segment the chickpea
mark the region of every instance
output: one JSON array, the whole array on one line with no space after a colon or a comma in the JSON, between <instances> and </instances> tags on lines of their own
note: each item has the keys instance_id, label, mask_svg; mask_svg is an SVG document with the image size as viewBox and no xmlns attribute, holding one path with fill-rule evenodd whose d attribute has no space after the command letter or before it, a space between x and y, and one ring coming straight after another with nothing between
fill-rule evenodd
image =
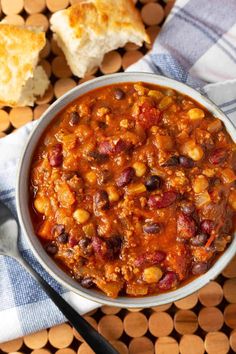
<instances>
[{"instance_id":1,"label":"chickpea","mask_svg":"<svg viewBox=\"0 0 236 354\"><path fill-rule=\"evenodd\" d=\"M197 145L194 140L188 140L187 143L186 141L182 147L182 150L184 154L185 154L191 158L195 161L197 161L201 160L204 154L203 149L202 150L201 146Z\"/></svg>"},{"instance_id":2,"label":"chickpea","mask_svg":"<svg viewBox=\"0 0 236 354\"><path fill-rule=\"evenodd\" d=\"M135 173L137 177L142 177L146 172L147 167L146 166L144 163L140 162L137 162L133 164L133 168L135 169Z\"/></svg>"},{"instance_id":3,"label":"chickpea","mask_svg":"<svg viewBox=\"0 0 236 354\"><path fill-rule=\"evenodd\" d=\"M90 216L89 212L84 209L77 209L73 214L74 219L78 222L76 223L82 224L88 221L88 220Z\"/></svg>"},{"instance_id":4,"label":"chickpea","mask_svg":"<svg viewBox=\"0 0 236 354\"><path fill-rule=\"evenodd\" d=\"M37 197L34 201L34 206L37 211L42 214L46 214L48 208L50 203L49 204L49 200L46 197L42 196L37 196Z\"/></svg>"},{"instance_id":5,"label":"chickpea","mask_svg":"<svg viewBox=\"0 0 236 354\"><path fill-rule=\"evenodd\" d=\"M189 110L187 114L188 114L188 117L192 120L196 120L203 119L205 116L205 114L203 110L198 108L193 108Z\"/></svg>"},{"instance_id":6,"label":"chickpea","mask_svg":"<svg viewBox=\"0 0 236 354\"><path fill-rule=\"evenodd\" d=\"M97 177L95 172L93 171L89 171L91 172L86 173L85 177L87 182L92 185L94 185L97 181Z\"/></svg>"},{"instance_id":7,"label":"chickpea","mask_svg":"<svg viewBox=\"0 0 236 354\"><path fill-rule=\"evenodd\" d=\"M199 193L200 193L204 191L208 188L209 185L208 180L204 175L200 175L198 176L194 179L192 186L194 191L194 192L198 194Z\"/></svg>"},{"instance_id":8,"label":"chickpea","mask_svg":"<svg viewBox=\"0 0 236 354\"><path fill-rule=\"evenodd\" d=\"M143 276L144 281L148 283L154 283L158 282L161 278L163 274L162 270L158 267L157 266L154 266L144 269Z\"/></svg>"}]
</instances>

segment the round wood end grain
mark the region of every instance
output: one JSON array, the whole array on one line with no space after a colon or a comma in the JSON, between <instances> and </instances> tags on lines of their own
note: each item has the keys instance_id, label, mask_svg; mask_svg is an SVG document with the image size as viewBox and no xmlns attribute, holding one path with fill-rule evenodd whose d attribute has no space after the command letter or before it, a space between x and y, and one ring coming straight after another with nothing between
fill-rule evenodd
<instances>
[{"instance_id":1,"label":"round wood end grain","mask_svg":"<svg viewBox=\"0 0 236 354\"><path fill-rule=\"evenodd\" d=\"M6 131L10 126L10 121L8 113L5 111L0 109L0 131Z\"/></svg>"},{"instance_id":2,"label":"round wood end grain","mask_svg":"<svg viewBox=\"0 0 236 354\"><path fill-rule=\"evenodd\" d=\"M195 332L197 330L198 326L198 320L197 316L193 311L187 310L180 310L175 314L174 319L174 326L176 331L181 334L191 334Z\"/></svg>"},{"instance_id":3,"label":"round wood end grain","mask_svg":"<svg viewBox=\"0 0 236 354\"><path fill-rule=\"evenodd\" d=\"M222 273L225 277L230 278L236 277L236 255L231 262L229 264L224 270Z\"/></svg>"},{"instance_id":4,"label":"round wood end grain","mask_svg":"<svg viewBox=\"0 0 236 354\"><path fill-rule=\"evenodd\" d=\"M168 313L164 312L156 312L152 314L149 319L149 330L153 336L159 337L168 336L172 331L174 327L172 318L171 317Z\"/></svg>"},{"instance_id":5,"label":"round wood end grain","mask_svg":"<svg viewBox=\"0 0 236 354\"><path fill-rule=\"evenodd\" d=\"M150 26L151 25L155 25L159 24L163 21L164 17L164 10L162 6L160 4L156 3L149 3L145 5L144 5L142 9L141 10L141 16L145 24Z\"/></svg>"},{"instance_id":6,"label":"round wood end grain","mask_svg":"<svg viewBox=\"0 0 236 354\"><path fill-rule=\"evenodd\" d=\"M227 326L233 329L236 329L236 304L230 304L225 308L224 313L224 319Z\"/></svg>"},{"instance_id":7,"label":"round wood end grain","mask_svg":"<svg viewBox=\"0 0 236 354\"><path fill-rule=\"evenodd\" d=\"M22 126L31 121L32 121L33 117L33 113L31 108L29 107L15 107L17 108L12 108L9 114L9 118L11 123L13 126L13 127L18 128Z\"/></svg>"},{"instance_id":8,"label":"round wood end grain","mask_svg":"<svg viewBox=\"0 0 236 354\"><path fill-rule=\"evenodd\" d=\"M111 343L115 349L120 353L118 354L128 354L128 349L125 343L124 343L120 341L111 341Z\"/></svg>"},{"instance_id":9,"label":"round wood end grain","mask_svg":"<svg viewBox=\"0 0 236 354\"><path fill-rule=\"evenodd\" d=\"M230 346L235 353L236 351L236 330L232 332L230 336Z\"/></svg>"},{"instance_id":10,"label":"round wood end grain","mask_svg":"<svg viewBox=\"0 0 236 354\"><path fill-rule=\"evenodd\" d=\"M50 63L47 60L43 59L39 62L40 67L41 65L42 67L43 68L45 72L48 77L49 78L50 78L52 71Z\"/></svg>"},{"instance_id":11,"label":"round wood end grain","mask_svg":"<svg viewBox=\"0 0 236 354\"><path fill-rule=\"evenodd\" d=\"M24 0L24 8L28 14L30 14L39 13L44 11L46 7L46 1L44 0Z\"/></svg>"},{"instance_id":12,"label":"round wood end grain","mask_svg":"<svg viewBox=\"0 0 236 354\"><path fill-rule=\"evenodd\" d=\"M124 319L124 329L127 334L131 337L139 337L144 336L148 329L148 321L145 315L139 312L133 313L128 313Z\"/></svg>"},{"instance_id":13,"label":"round wood end grain","mask_svg":"<svg viewBox=\"0 0 236 354\"><path fill-rule=\"evenodd\" d=\"M162 337L158 338L155 344L155 354L178 354L179 352L179 346L177 342L174 338L170 337L166 336L168 337Z\"/></svg>"},{"instance_id":14,"label":"round wood end grain","mask_svg":"<svg viewBox=\"0 0 236 354\"><path fill-rule=\"evenodd\" d=\"M64 56L59 56L55 58L54 58L52 62L52 71L56 77L61 78L67 78L71 76L72 74L72 73L68 65Z\"/></svg>"},{"instance_id":15,"label":"round wood end grain","mask_svg":"<svg viewBox=\"0 0 236 354\"><path fill-rule=\"evenodd\" d=\"M55 12L66 8L69 4L69 0L46 0L46 4L48 9L52 12Z\"/></svg>"},{"instance_id":16,"label":"round wood end grain","mask_svg":"<svg viewBox=\"0 0 236 354\"><path fill-rule=\"evenodd\" d=\"M175 0L168 0L168 1L164 9L164 13L165 17L168 16L168 15L170 12L173 6L174 6Z\"/></svg>"},{"instance_id":17,"label":"round wood end grain","mask_svg":"<svg viewBox=\"0 0 236 354\"><path fill-rule=\"evenodd\" d=\"M163 312L169 309L172 305L172 303L170 303L168 304L162 305L154 307L152 307L152 311L153 310L156 312Z\"/></svg>"},{"instance_id":18,"label":"round wood end grain","mask_svg":"<svg viewBox=\"0 0 236 354\"><path fill-rule=\"evenodd\" d=\"M9 353L10 352L19 351L22 346L23 342L23 338L18 338L20 339L17 339L3 343L0 343L0 349L5 352Z\"/></svg>"},{"instance_id":19,"label":"round wood end grain","mask_svg":"<svg viewBox=\"0 0 236 354\"><path fill-rule=\"evenodd\" d=\"M191 309L195 307L198 301L198 294L196 293L193 294L188 296L182 299L175 302L174 304L180 309Z\"/></svg>"},{"instance_id":20,"label":"round wood end grain","mask_svg":"<svg viewBox=\"0 0 236 354\"><path fill-rule=\"evenodd\" d=\"M230 346L229 345L229 341L227 335L221 332L210 332L212 333L208 333L205 338L205 348L207 353L210 354L227 354L229 350Z\"/></svg>"},{"instance_id":21,"label":"round wood end grain","mask_svg":"<svg viewBox=\"0 0 236 354\"><path fill-rule=\"evenodd\" d=\"M223 298L223 290L221 286L217 282L213 281L211 281L211 282L198 291L198 297L201 304L207 307L214 306L216 306L220 304Z\"/></svg>"},{"instance_id":22,"label":"round wood end grain","mask_svg":"<svg viewBox=\"0 0 236 354\"><path fill-rule=\"evenodd\" d=\"M117 307L104 305L104 306L101 307L102 312L107 315L113 315L118 313L121 309L122 308Z\"/></svg>"},{"instance_id":23,"label":"round wood end grain","mask_svg":"<svg viewBox=\"0 0 236 354\"><path fill-rule=\"evenodd\" d=\"M36 101L36 103L40 105L43 104L49 103L53 98L54 96L54 92L53 87L50 83L47 89L42 97L38 97Z\"/></svg>"},{"instance_id":24,"label":"round wood end grain","mask_svg":"<svg viewBox=\"0 0 236 354\"><path fill-rule=\"evenodd\" d=\"M146 31L150 39L150 43L145 43L145 46L148 48L146 49L151 49L156 38L159 33L161 28L158 26L150 26Z\"/></svg>"},{"instance_id":25,"label":"round wood end grain","mask_svg":"<svg viewBox=\"0 0 236 354\"><path fill-rule=\"evenodd\" d=\"M224 296L227 301L231 303L236 303L236 277L234 278L232 278L225 281L223 288Z\"/></svg>"},{"instance_id":26,"label":"round wood end grain","mask_svg":"<svg viewBox=\"0 0 236 354\"><path fill-rule=\"evenodd\" d=\"M89 75L91 76L87 76L79 80L79 83L82 83L90 80L96 77L93 75Z\"/></svg>"},{"instance_id":27,"label":"round wood end grain","mask_svg":"<svg viewBox=\"0 0 236 354\"><path fill-rule=\"evenodd\" d=\"M7 15L17 14L21 12L23 9L24 5L24 1L22 0L1 0L1 7L4 14Z\"/></svg>"},{"instance_id":28,"label":"round wood end grain","mask_svg":"<svg viewBox=\"0 0 236 354\"><path fill-rule=\"evenodd\" d=\"M122 59L120 54L116 51L112 51L108 53L104 56L101 66L100 64L100 69L103 74L109 74L114 73L120 70L122 62Z\"/></svg>"},{"instance_id":29,"label":"round wood end grain","mask_svg":"<svg viewBox=\"0 0 236 354\"><path fill-rule=\"evenodd\" d=\"M98 331L109 340L116 339L120 338L123 332L123 325L122 321L118 316L112 315L107 315L102 317L98 324Z\"/></svg>"},{"instance_id":30,"label":"round wood end grain","mask_svg":"<svg viewBox=\"0 0 236 354\"><path fill-rule=\"evenodd\" d=\"M10 15L9 15L5 17L4 18L4 23L6 23L12 25L19 26L23 26L25 23L25 21L23 17L17 14L12 14Z\"/></svg>"},{"instance_id":31,"label":"round wood end grain","mask_svg":"<svg viewBox=\"0 0 236 354\"><path fill-rule=\"evenodd\" d=\"M82 343L79 347L77 353L78 354L96 354L88 345L87 343Z\"/></svg>"},{"instance_id":32,"label":"round wood end grain","mask_svg":"<svg viewBox=\"0 0 236 354\"><path fill-rule=\"evenodd\" d=\"M132 339L129 345L129 354L154 354L154 346L152 342L149 338L145 337L139 337L141 338L136 338Z\"/></svg>"},{"instance_id":33,"label":"round wood end grain","mask_svg":"<svg viewBox=\"0 0 236 354\"><path fill-rule=\"evenodd\" d=\"M51 328L50 327L48 335L50 344L56 348L61 349L59 348L64 348L69 347L73 340L73 332L72 327L68 324L65 323Z\"/></svg>"},{"instance_id":34,"label":"round wood end grain","mask_svg":"<svg viewBox=\"0 0 236 354\"><path fill-rule=\"evenodd\" d=\"M224 321L224 317L222 313L219 308L213 307L206 307L201 310L198 315L198 321L200 326L204 331L209 332L214 332L220 330L223 325Z\"/></svg>"},{"instance_id":35,"label":"round wood end grain","mask_svg":"<svg viewBox=\"0 0 236 354\"><path fill-rule=\"evenodd\" d=\"M31 352L31 354L51 354L51 352L47 349L41 348L43 349L36 349Z\"/></svg>"},{"instance_id":36,"label":"round wood end grain","mask_svg":"<svg viewBox=\"0 0 236 354\"><path fill-rule=\"evenodd\" d=\"M69 348L63 348L58 350L57 350L55 354L76 354L76 353L73 349Z\"/></svg>"},{"instance_id":37,"label":"round wood end grain","mask_svg":"<svg viewBox=\"0 0 236 354\"><path fill-rule=\"evenodd\" d=\"M39 105L35 107L33 114L33 119L35 120L39 119L49 106L49 104L41 104L43 105Z\"/></svg>"},{"instance_id":38,"label":"round wood end grain","mask_svg":"<svg viewBox=\"0 0 236 354\"><path fill-rule=\"evenodd\" d=\"M26 336L24 336L24 342L26 346L32 349L38 349L43 348L46 344L48 340L48 334L47 330L43 330L36 333L30 334Z\"/></svg>"},{"instance_id":39,"label":"round wood end grain","mask_svg":"<svg viewBox=\"0 0 236 354\"><path fill-rule=\"evenodd\" d=\"M98 328L98 327L97 323L95 319L89 316L84 316L84 317L89 324L90 322L90 325L94 327L95 330L99 329ZM84 340L80 335L75 329L74 327L73 329L73 334L77 340L81 341L82 343Z\"/></svg>"},{"instance_id":40,"label":"round wood end grain","mask_svg":"<svg viewBox=\"0 0 236 354\"><path fill-rule=\"evenodd\" d=\"M69 78L63 78L65 79L61 79L57 80L54 86L54 93L56 98L58 98L76 86L76 82L73 79Z\"/></svg>"},{"instance_id":41,"label":"round wood end grain","mask_svg":"<svg viewBox=\"0 0 236 354\"><path fill-rule=\"evenodd\" d=\"M141 47L136 44L131 42L129 42L125 45L124 49L127 51L130 51L139 49Z\"/></svg>"},{"instance_id":42,"label":"round wood end grain","mask_svg":"<svg viewBox=\"0 0 236 354\"><path fill-rule=\"evenodd\" d=\"M199 336L191 334L186 334L181 337L179 345L179 350L181 354L204 354L205 350L204 349L204 343L202 339Z\"/></svg>"},{"instance_id":43,"label":"round wood end grain","mask_svg":"<svg viewBox=\"0 0 236 354\"><path fill-rule=\"evenodd\" d=\"M51 49L53 53L53 54L57 55L62 56L64 55L62 50L61 49L58 45L56 40L53 38L52 37L50 44L51 42Z\"/></svg>"},{"instance_id":44,"label":"round wood end grain","mask_svg":"<svg viewBox=\"0 0 236 354\"><path fill-rule=\"evenodd\" d=\"M28 26L39 27L44 31L46 32L48 30L49 24L48 18L43 14L39 13L37 13L29 16L26 20L26 25Z\"/></svg>"},{"instance_id":45,"label":"round wood end grain","mask_svg":"<svg viewBox=\"0 0 236 354\"><path fill-rule=\"evenodd\" d=\"M39 55L39 57L43 59L43 58L47 58L49 56L51 49L51 45L49 40L47 39L46 38L46 43L44 47L40 52Z\"/></svg>"},{"instance_id":46,"label":"round wood end grain","mask_svg":"<svg viewBox=\"0 0 236 354\"><path fill-rule=\"evenodd\" d=\"M128 68L128 67L136 62L143 57L143 54L139 51L136 50L132 51L127 51L124 55L122 59L122 66L124 70Z\"/></svg>"}]
</instances>

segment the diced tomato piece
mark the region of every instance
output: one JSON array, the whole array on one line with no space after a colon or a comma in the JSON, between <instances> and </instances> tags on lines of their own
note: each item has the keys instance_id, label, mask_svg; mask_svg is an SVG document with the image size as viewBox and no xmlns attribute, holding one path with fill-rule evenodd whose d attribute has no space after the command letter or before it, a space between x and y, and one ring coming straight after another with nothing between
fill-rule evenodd
<instances>
[{"instance_id":1,"label":"diced tomato piece","mask_svg":"<svg viewBox=\"0 0 236 354\"><path fill-rule=\"evenodd\" d=\"M157 108L154 107L147 103L143 103L143 104L140 108L140 112L137 118L137 119L141 126L142 126L146 129L148 129L152 126L157 125L161 119L162 115L161 111Z\"/></svg>"}]
</instances>

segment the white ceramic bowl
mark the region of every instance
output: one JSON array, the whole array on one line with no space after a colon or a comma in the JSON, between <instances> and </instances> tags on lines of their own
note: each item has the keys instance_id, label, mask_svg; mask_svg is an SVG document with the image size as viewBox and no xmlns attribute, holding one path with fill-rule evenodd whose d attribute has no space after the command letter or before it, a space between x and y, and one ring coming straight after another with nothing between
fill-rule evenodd
<instances>
[{"instance_id":1,"label":"white ceramic bowl","mask_svg":"<svg viewBox=\"0 0 236 354\"><path fill-rule=\"evenodd\" d=\"M62 109L71 102L80 96L96 88L116 83L133 82L144 82L171 88L189 96L198 102L211 112L215 116L221 119L224 123L233 140L236 141L236 130L230 121L218 107L208 99L195 90L179 82L165 77L147 73L120 73L116 74L103 76L82 84L68 92L51 105L43 115L39 123L32 132L27 142L21 158L17 180L17 191L16 195L17 201L17 209L20 223L35 256L47 272L61 284L72 291L88 299L104 304L129 308L142 307L150 307L172 302L187 296L201 288L220 273L234 256L236 252L236 237L234 237L230 245L222 255L209 270L208 272L200 276L196 279L176 290L159 295L142 297L119 297L115 299L110 298L98 291L81 287L78 282L74 280L63 271L57 265L47 254L43 248L39 240L35 235L29 212L28 203L28 184L29 172L32 156L39 139L47 126Z\"/></svg>"}]
</instances>

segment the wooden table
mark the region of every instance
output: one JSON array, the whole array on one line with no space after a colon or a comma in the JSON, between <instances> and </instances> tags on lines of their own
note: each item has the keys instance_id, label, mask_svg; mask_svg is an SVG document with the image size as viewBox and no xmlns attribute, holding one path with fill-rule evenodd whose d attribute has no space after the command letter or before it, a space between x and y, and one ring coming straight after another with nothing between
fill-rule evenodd
<instances>
[{"instance_id":1,"label":"wooden table","mask_svg":"<svg viewBox=\"0 0 236 354\"><path fill-rule=\"evenodd\" d=\"M153 308L129 310L107 306L102 307L86 315L85 318L107 338L111 341L121 354L128 354L179 354L223 354L236 352L236 257L219 277L197 293L175 303ZM68 90L82 82L100 75L121 71L142 57L151 48L151 44L140 48L133 44L127 44L124 49L111 52L106 55L100 67L95 69L84 79L80 80L72 75L65 61L63 54L54 41L48 28L48 19L51 13L63 8L79 0L1 0L1 18L5 17L9 23L18 24L41 25L47 32L47 44L41 53L40 60L51 81L51 85L43 97L39 99L34 107L15 108L11 109L2 107L0 111L0 137L10 133L32 120L38 119L49 105ZM59 354L88 354L93 353L69 324L64 324L6 343L0 344L0 352L6 353ZM140 12L152 41L152 44L159 32L160 28L174 1L169 0L167 4L163 1L147 0L134 1Z\"/></svg>"}]
</instances>

